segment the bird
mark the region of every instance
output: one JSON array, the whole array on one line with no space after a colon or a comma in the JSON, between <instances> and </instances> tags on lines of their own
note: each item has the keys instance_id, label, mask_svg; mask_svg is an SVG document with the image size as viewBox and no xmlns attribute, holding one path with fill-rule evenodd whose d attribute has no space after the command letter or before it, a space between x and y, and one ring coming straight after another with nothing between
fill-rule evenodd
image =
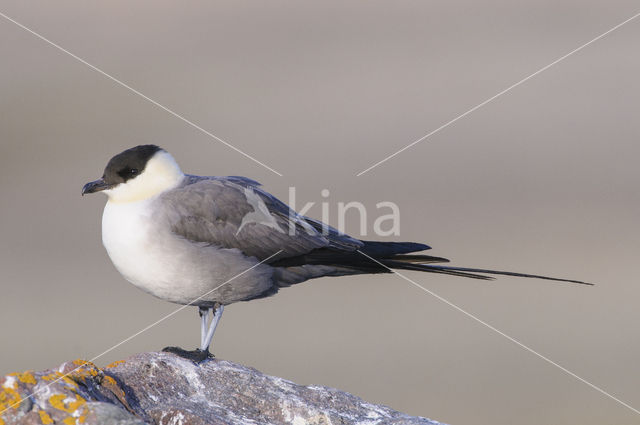
<instances>
[{"instance_id":1,"label":"bird","mask_svg":"<svg viewBox=\"0 0 640 425\"><path fill-rule=\"evenodd\" d=\"M114 266L126 280L145 292L172 303L197 307L200 318L200 346L194 350L186 350L179 347L167 347L163 349L198 362L211 357L210 344L225 307L236 302L254 300L275 295L280 289L320 277L365 274L391 273L395 270L410 270L486 280L494 279L495 274L591 285L587 282L514 272L442 265L450 261L446 258L416 253L432 249L424 243L360 240L315 219L301 215L262 188L257 181L241 176L202 176L185 174L171 154L157 145L147 144L133 147L114 156L108 161L102 177L83 186L82 195L101 192L108 197L102 216L102 242Z\"/></svg>"}]
</instances>

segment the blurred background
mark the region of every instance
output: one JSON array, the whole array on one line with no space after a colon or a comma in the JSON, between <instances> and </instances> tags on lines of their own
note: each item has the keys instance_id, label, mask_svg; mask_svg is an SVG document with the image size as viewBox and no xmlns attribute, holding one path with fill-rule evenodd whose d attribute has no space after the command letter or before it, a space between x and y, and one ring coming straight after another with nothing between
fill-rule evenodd
<instances>
[{"instance_id":1,"label":"blurred background","mask_svg":"<svg viewBox=\"0 0 640 425\"><path fill-rule=\"evenodd\" d=\"M344 1L303 2L33 1L1 0L0 11L283 173L282 178L198 131L4 19L0 19L0 315L2 326L0 373L54 367L67 360L95 356L177 308L138 291L117 273L101 245L100 225L104 196L80 197L81 185L100 176L109 157L139 143L157 143L172 153L186 172L211 175L244 175L262 182L267 190L286 200L289 187L296 187L297 203L328 201L334 213L337 202L360 201L374 214L377 201L393 201L401 208L401 236L390 239L426 242L455 265L503 269L597 282L593 287L502 277L493 283L407 272L407 276L633 406L640 408L638 310L639 197L640 20L626 25L437 134L358 178L357 173L637 13L635 1ZM349 391L367 400L451 424L567 424L640 423L638 415L394 275L318 279L281 291L276 297L229 306L212 343L214 354L302 384L321 384ZM188 308L97 360L98 365L169 345L194 347L200 339L196 308ZM353 212L346 230L358 236L359 222ZM309 214L320 218L318 203Z\"/></svg>"}]
</instances>

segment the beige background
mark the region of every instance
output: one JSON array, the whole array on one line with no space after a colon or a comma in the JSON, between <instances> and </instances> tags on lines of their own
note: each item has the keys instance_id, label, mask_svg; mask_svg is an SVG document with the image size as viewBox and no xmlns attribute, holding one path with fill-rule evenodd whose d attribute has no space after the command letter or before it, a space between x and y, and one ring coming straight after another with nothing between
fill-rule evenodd
<instances>
[{"instance_id":1,"label":"beige background","mask_svg":"<svg viewBox=\"0 0 640 425\"><path fill-rule=\"evenodd\" d=\"M264 182L266 189L285 199L289 186L296 186L299 203L321 199L320 190L330 189L332 202L359 200L375 212L376 201L395 201L402 210L401 239L426 242L459 265L500 268L594 281L594 288L504 277L491 283L412 273L413 279L635 407L640 409L638 313L639 192L640 20L627 25L362 177L355 174L639 11L634 1L459 1L243 2L73 1L43 2L2 0L0 10L282 172L281 178L183 123L7 21L0 19L0 320L2 324L1 372L53 367L68 359L93 357L176 308L140 292L115 272L99 241L103 196L79 197L82 184L100 176L107 160L115 153L139 143L156 142L174 154L186 172L245 175ZM216 355L301 383L333 386L410 413L454 424L569 424L640 423L638 415L395 276L327 278L284 290L277 297L228 307L213 344ZM101 364L168 345L194 346L200 339L196 309L187 309L96 361ZM350 220L348 230L356 234L359 225Z\"/></svg>"}]
</instances>

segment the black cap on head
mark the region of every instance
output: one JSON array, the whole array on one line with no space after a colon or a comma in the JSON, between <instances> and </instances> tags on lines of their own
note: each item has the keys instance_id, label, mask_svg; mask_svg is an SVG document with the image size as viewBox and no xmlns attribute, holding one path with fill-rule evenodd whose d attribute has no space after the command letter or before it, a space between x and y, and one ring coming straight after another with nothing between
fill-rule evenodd
<instances>
[{"instance_id":1,"label":"black cap on head","mask_svg":"<svg viewBox=\"0 0 640 425\"><path fill-rule=\"evenodd\" d=\"M141 145L128 149L113 157L108 163L104 171L102 178L85 184L82 190L82 195L89 193L93 193L105 190L110 189L135 177L143 172L150 158L163 149L155 145Z\"/></svg>"},{"instance_id":2,"label":"black cap on head","mask_svg":"<svg viewBox=\"0 0 640 425\"><path fill-rule=\"evenodd\" d=\"M154 156L157 152L163 150L155 145L140 145L126 150L116 155L110 160L105 168L103 176L104 182L111 186L126 182L143 172L149 159Z\"/></svg>"}]
</instances>

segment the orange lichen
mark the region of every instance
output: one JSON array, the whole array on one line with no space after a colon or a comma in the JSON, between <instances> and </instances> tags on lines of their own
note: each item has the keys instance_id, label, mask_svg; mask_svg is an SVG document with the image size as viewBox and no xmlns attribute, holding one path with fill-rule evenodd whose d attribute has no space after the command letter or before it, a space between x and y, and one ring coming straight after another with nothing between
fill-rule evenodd
<instances>
[{"instance_id":1,"label":"orange lichen","mask_svg":"<svg viewBox=\"0 0 640 425\"><path fill-rule=\"evenodd\" d=\"M82 413L78 416L69 416L65 418L62 422L67 425L72 425L83 424L86 420L86 419L88 412L86 408L82 408Z\"/></svg>"},{"instance_id":2,"label":"orange lichen","mask_svg":"<svg viewBox=\"0 0 640 425\"><path fill-rule=\"evenodd\" d=\"M111 368L115 367L120 364L125 363L125 361L123 360L119 360L115 361L106 366L106 368Z\"/></svg>"},{"instance_id":3,"label":"orange lichen","mask_svg":"<svg viewBox=\"0 0 640 425\"><path fill-rule=\"evenodd\" d=\"M78 384L66 375L61 374L58 370L47 375L42 376L42 379L48 381L52 381L61 380L70 385L77 387Z\"/></svg>"},{"instance_id":4,"label":"orange lichen","mask_svg":"<svg viewBox=\"0 0 640 425\"><path fill-rule=\"evenodd\" d=\"M52 383L60 380L67 389L64 393L56 393L48 398L49 404L54 408L69 415L60 422L69 425L84 424L90 411L86 405L87 401L77 393L78 385L88 380L93 380L109 389L116 397L121 398L126 402L124 391L118 386L117 382L113 377L104 375L101 369L97 368L93 363L82 360L75 360L63 366L63 372L57 371L51 371L36 378L32 371L28 371L21 373L12 373L5 378L0 385L0 412L11 408L18 409L22 401L22 397L19 391L23 384L37 385L38 379ZM37 410L40 421L43 425L58 423L45 410ZM5 419L0 418L0 425L6 425ZM113 366L120 363L116 362Z\"/></svg>"},{"instance_id":5,"label":"orange lichen","mask_svg":"<svg viewBox=\"0 0 640 425\"><path fill-rule=\"evenodd\" d=\"M113 386L117 387L118 385L114 378L110 377L112 376L105 375L103 379L103 380L102 384L106 386Z\"/></svg>"},{"instance_id":6,"label":"orange lichen","mask_svg":"<svg viewBox=\"0 0 640 425\"><path fill-rule=\"evenodd\" d=\"M64 411L68 413L72 413L76 411L81 406L87 402L82 396L76 395L76 399L72 401L64 402L69 397L64 394L54 394L49 399L49 403L56 409Z\"/></svg>"},{"instance_id":7,"label":"orange lichen","mask_svg":"<svg viewBox=\"0 0 640 425\"><path fill-rule=\"evenodd\" d=\"M53 420L45 411L41 410L37 413L39 413L40 419L42 423L42 424L47 425L52 424L55 422Z\"/></svg>"},{"instance_id":8,"label":"orange lichen","mask_svg":"<svg viewBox=\"0 0 640 425\"><path fill-rule=\"evenodd\" d=\"M14 389L17 386L14 384L13 388L4 388L4 390L0 391L0 411L6 410L12 407L17 410L22 400L19 392Z\"/></svg>"},{"instance_id":9,"label":"orange lichen","mask_svg":"<svg viewBox=\"0 0 640 425\"><path fill-rule=\"evenodd\" d=\"M54 394L56 395L52 395L49 399L49 403L54 407L60 410L67 411L67 407L65 406L63 401L67 396L64 394Z\"/></svg>"},{"instance_id":10,"label":"orange lichen","mask_svg":"<svg viewBox=\"0 0 640 425\"><path fill-rule=\"evenodd\" d=\"M84 379L88 377L96 377L100 375L101 371L91 362L78 359L71 362L78 367L69 372L69 376L73 379Z\"/></svg>"},{"instance_id":11,"label":"orange lichen","mask_svg":"<svg viewBox=\"0 0 640 425\"><path fill-rule=\"evenodd\" d=\"M25 371L27 372L19 373L13 373L8 376L15 376L21 382L34 385L37 383L35 378L31 372L32 371Z\"/></svg>"},{"instance_id":12,"label":"orange lichen","mask_svg":"<svg viewBox=\"0 0 640 425\"><path fill-rule=\"evenodd\" d=\"M97 369L97 367L92 362L80 359L75 359L77 360L72 361L73 364L82 368L83 368L86 366L87 366L92 369Z\"/></svg>"},{"instance_id":13,"label":"orange lichen","mask_svg":"<svg viewBox=\"0 0 640 425\"><path fill-rule=\"evenodd\" d=\"M68 376L66 375L61 375L61 380L62 380L66 383L72 386L77 387L78 385L75 381Z\"/></svg>"},{"instance_id":14,"label":"orange lichen","mask_svg":"<svg viewBox=\"0 0 640 425\"><path fill-rule=\"evenodd\" d=\"M100 383L103 387L111 392L127 409L131 411L131 409L127 401L125 391L121 388L120 388L116 380L112 377L108 375L104 375L101 383Z\"/></svg>"}]
</instances>

